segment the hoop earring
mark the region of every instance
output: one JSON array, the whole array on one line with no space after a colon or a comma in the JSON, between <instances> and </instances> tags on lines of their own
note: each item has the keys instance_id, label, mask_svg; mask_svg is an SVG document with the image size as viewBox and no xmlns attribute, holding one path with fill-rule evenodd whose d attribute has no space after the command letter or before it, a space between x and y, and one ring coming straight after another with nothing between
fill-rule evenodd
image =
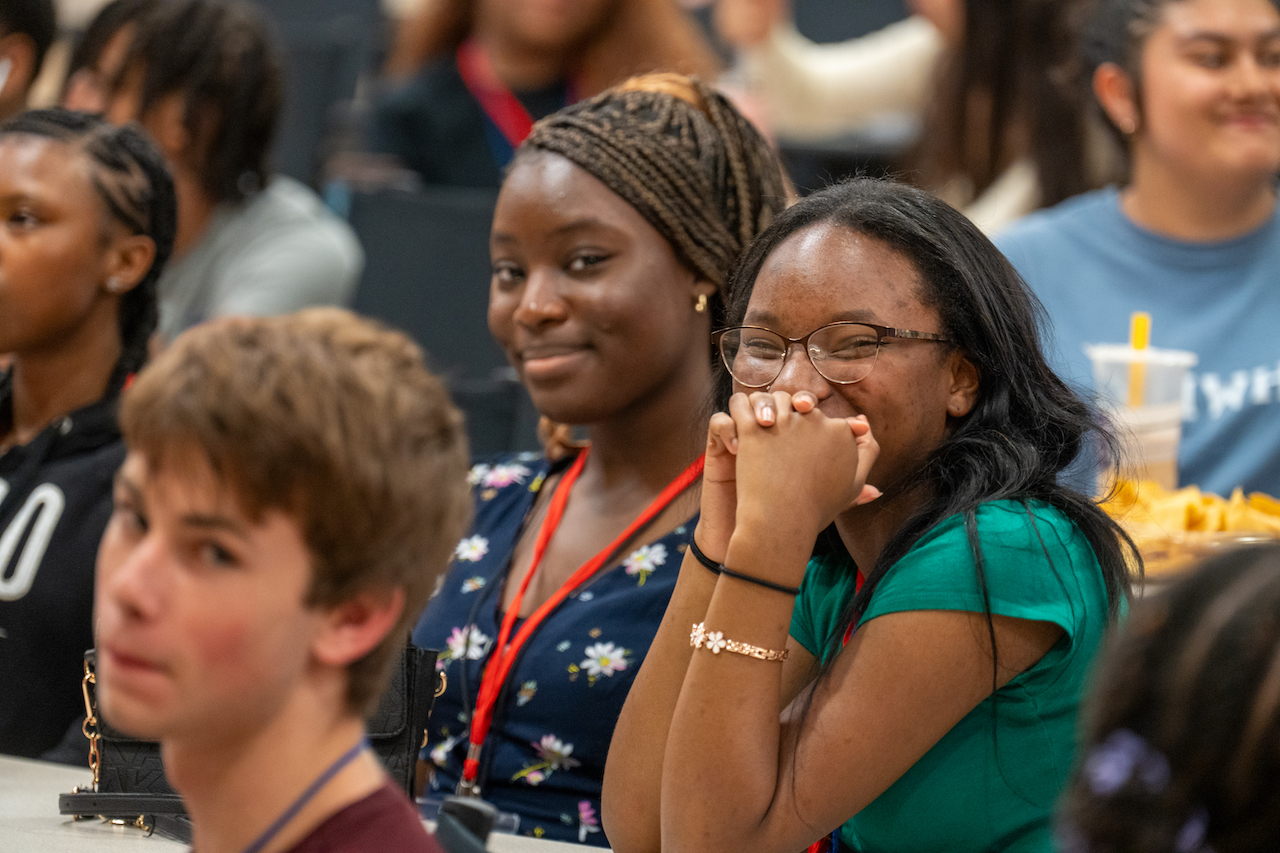
<instances>
[{"instance_id":1,"label":"hoop earring","mask_svg":"<svg viewBox=\"0 0 1280 853\"><path fill-rule=\"evenodd\" d=\"M694 310L700 314L706 313L708 309L709 299L706 293L700 293L697 298Z\"/></svg>"}]
</instances>

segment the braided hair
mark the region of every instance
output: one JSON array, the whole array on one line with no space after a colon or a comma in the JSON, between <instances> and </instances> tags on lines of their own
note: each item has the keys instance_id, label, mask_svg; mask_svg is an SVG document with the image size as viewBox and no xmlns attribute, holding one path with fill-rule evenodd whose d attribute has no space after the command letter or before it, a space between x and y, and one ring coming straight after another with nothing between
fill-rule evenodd
<instances>
[{"instance_id":1,"label":"braided hair","mask_svg":"<svg viewBox=\"0 0 1280 853\"><path fill-rule=\"evenodd\" d=\"M1060 849L1068 853L1154 853L1173 850L1236 853L1280 850L1280 545L1254 545L1219 555L1164 591L1139 603L1100 661L1082 732L1084 760L1076 769L1063 805Z\"/></svg>"},{"instance_id":2,"label":"braided hair","mask_svg":"<svg viewBox=\"0 0 1280 853\"><path fill-rule=\"evenodd\" d=\"M786 187L778 159L756 129L720 94L695 78L668 73L639 76L540 120L517 152L517 158L537 150L558 154L580 166L635 208L669 244L684 267L718 287L711 301L712 327L723 325L730 270L740 254L786 204Z\"/></svg>"},{"instance_id":3,"label":"braided hair","mask_svg":"<svg viewBox=\"0 0 1280 853\"><path fill-rule=\"evenodd\" d=\"M113 126L100 117L62 109L26 111L0 125L0 137L17 134L49 138L77 148L88 159L92 183L103 202L108 216L124 225L132 234L149 236L155 244L155 257L143 280L120 298L118 317L122 351L107 384L107 396L117 395L130 375L137 372L146 361L149 341L158 320L157 282L173 247L177 218L173 182L162 155L137 125Z\"/></svg>"}]
</instances>

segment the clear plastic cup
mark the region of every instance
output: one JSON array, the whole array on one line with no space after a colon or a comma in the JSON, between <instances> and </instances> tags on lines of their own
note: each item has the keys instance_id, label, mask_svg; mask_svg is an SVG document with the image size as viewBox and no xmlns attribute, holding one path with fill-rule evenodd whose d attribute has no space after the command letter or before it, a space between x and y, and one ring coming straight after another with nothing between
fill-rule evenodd
<instances>
[{"instance_id":1,"label":"clear plastic cup","mask_svg":"<svg viewBox=\"0 0 1280 853\"><path fill-rule=\"evenodd\" d=\"M1187 351L1149 348L1137 350L1127 345L1092 344L1083 347L1092 362L1098 404L1109 419L1121 442L1121 468L1118 474L1123 479L1150 480L1169 490L1178 487L1177 457L1181 434L1183 387L1187 371L1198 362L1197 354ZM1106 488L1117 472L1102 472L1099 486Z\"/></svg>"}]
</instances>

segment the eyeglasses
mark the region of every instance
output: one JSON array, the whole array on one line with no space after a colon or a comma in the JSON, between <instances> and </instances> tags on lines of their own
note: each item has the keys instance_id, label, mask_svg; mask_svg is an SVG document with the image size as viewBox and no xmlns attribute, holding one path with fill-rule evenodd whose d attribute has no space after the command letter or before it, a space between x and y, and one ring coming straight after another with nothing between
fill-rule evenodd
<instances>
[{"instance_id":1,"label":"eyeglasses","mask_svg":"<svg viewBox=\"0 0 1280 853\"><path fill-rule=\"evenodd\" d=\"M800 338L788 338L764 327L746 325L723 329L713 333L713 339L730 374L741 385L750 388L763 388L772 384L782 372L792 346L798 343L807 354L815 370L827 381L844 385L856 383L866 378L874 368L881 345L886 338L908 339L944 343L952 342L941 335L864 323L838 322L823 326Z\"/></svg>"}]
</instances>

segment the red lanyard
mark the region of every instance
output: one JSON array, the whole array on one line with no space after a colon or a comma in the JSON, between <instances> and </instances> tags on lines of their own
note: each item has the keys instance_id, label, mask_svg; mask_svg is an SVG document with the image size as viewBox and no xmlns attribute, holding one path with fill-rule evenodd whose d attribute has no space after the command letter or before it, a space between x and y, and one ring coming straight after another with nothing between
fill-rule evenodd
<instances>
[{"instance_id":1,"label":"red lanyard","mask_svg":"<svg viewBox=\"0 0 1280 853\"><path fill-rule=\"evenodd\" d=\"M457 66L465 84L482 109L502 134L513 150L521 144L531 131L534 121L525 107L497 75L486 52L474 39L467 39L458 47L456 55Z\"/></svg>"},{"instance_id":2,"label":"red lanyard","mask_svg":"<svg viewBox=\"0 0 1280 853\"><path fill-rule=\"evenodd\" d=\"M856 569L855 594L860 591L865 581L865 577L860 569ZM855 625L852 621L846 630L842 642L842 646L846 646L850 640L855 630Z\"/></svg>"},{"instance_id":3,"label":"red lanyard","mask_svg":"<svg viewBox=\"0 0 1280 853\"><path fill-rule=\"evenodd\" d=\"M458 793L475 793L475 781L478 777L481 748L488 733L499 694L524 644L549 614L575 590L589 579L631 538L661 512L680 494L702 475L705 459L702 455L671 482L615 540L576 570L553 595L528 618L512 638L511 634L521 608L523 597L562 518L574 483L583 470L589 448L579 455L557 486L535 541L531 564L503 618L498 637L484 670L470 727L470 744Z\"/></svg>"}]
</instances>

